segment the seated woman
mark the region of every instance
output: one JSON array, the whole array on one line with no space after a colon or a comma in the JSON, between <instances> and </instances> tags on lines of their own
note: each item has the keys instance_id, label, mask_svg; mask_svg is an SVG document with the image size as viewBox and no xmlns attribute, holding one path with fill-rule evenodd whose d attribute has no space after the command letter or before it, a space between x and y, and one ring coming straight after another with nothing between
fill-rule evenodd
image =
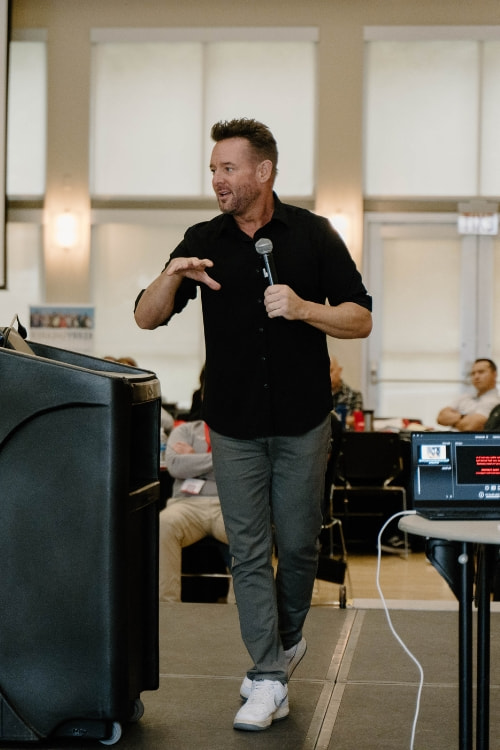
<instances>
[{"instance_id":1,"label":"seated woman","mask_svg":"<svg viewBox=\"0 0 500 750\"><path fill-rule=\"evenodd\" d=\"M167 441L165 464L170 474L174 479L172 496L160 514L160 550L159 593L161 601L181 602L181 594L182 548L188 546L209 535L228 545L213 469L209 432L205 422L198 420L191 422L184 422L173 429Z\"/></svg>"}]
</instances>

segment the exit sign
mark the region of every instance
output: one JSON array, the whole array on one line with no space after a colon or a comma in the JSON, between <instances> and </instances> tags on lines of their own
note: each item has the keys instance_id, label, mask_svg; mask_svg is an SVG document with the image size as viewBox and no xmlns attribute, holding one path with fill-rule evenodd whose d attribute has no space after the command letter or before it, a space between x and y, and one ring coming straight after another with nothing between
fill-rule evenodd
<instances>
[{"instance_id":1,"label":"exit sign","mask_svg":"<svg viewBox=\"0 0 500 750\"><path fill-rule=\"evenodd\" d=\"M498 214L479 214L467 213L459 215L458 220L458 230L460 234L469 235L498 235Z\"/></svg>"},{"instance_id":2,"label":"exit sign","mask_svg":"<svg viewBox=\"0 0 500 750\"><path fill-rule=\"evenodd\" d=\"M473 200L469 202L459 204L458 227L459 234L470 235L487 235L494 236L498 234L498 204L480 200Z\"/></svg>"}]
</instances>

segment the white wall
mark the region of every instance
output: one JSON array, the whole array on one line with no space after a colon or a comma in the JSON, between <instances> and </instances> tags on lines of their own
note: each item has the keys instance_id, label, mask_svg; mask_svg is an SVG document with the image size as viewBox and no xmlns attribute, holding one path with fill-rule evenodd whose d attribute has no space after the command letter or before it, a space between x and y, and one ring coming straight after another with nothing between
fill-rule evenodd
<instances>
[{"instance_id":1,"label":"white wall","mask_svg":"<svg viewBox=\"0 0 500 750\"><path fill-rule=\"evenodd\" d=\"M164 212L162 223L150 225L135 223L129 218L126 223L100 223L94 227L92 238L91 271L92 303L96 309L95 354L99 356L133 356L140 367L155 371L161 383L163 399L183 406L190 406L192 393L197 388L200 371L204 361L204 341L199 299L191 301L181 315L174 317L168 326L149 331L138 329L133 316L134 302L140 290L144 288L161 272L171 252L182 238L190 217L181 219L174 213ZM197 212L198 222L204 215Z\"/></svg>"},{"instance_id":2,"label":"white wall","mask_svg":"<svg viewBox=\"0 0 500 750\"><path fill-rule=\"evenodd\" d=\"M9 325L16 312L26 328L29 324L29 308L31 304L39 304L42 300L42 268L41 229L37 224L8 223L6 233L6 241L8 264L8 289L0 291L0 327Z\"/></svg>"}]
</instances>

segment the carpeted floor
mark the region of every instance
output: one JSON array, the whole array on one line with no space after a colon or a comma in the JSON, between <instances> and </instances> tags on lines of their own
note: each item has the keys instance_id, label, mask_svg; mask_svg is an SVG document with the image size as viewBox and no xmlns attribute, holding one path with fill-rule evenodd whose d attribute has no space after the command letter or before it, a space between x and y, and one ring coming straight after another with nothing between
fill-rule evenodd
<instances>
[{"instance_id":1,"label":"carpeted floor","mask_svg":"<svg viewBox=\"0 0 500 750\"><path fill-rule=\"evenodd\" d=\"M239 732L232 729L232 720L240 705L239 686L248 665L248 658L240 639L236 606L221 604L164 604L160 613L160 689L142 694L146 712L140 722L125 727L117 747L123 750L247 750L381 750L409 748L419 675L417 667L391 633L383 611L326 607L313 607L306 623L307 654L295 672L289 686L290 716L264 732ZM403 609L391 611L392 620L400 637L422 664L425 681L413 750L455 750L458 746L458 620L456 611L430 611ZM500 747L500 643L500 613L492 615L491 702L491 749ZM101 748L101 743L77 740L60 742L48 741L29 746L53 750Z\"/></svg>"}]
</instances>

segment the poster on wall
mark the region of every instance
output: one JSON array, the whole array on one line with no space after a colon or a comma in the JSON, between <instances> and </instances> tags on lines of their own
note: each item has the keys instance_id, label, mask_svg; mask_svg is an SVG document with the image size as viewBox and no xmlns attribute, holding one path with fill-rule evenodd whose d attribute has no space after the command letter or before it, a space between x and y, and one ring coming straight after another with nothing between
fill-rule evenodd
<instances>
[{"instance_id":1,"label":"poster on wall","mask_svg":"<svg viewBox=\"0 0 500 750\"><path fill-rule=\"evenodd\" d=\"M93 354L94 340L94 324L95 320L93 307L74 305L37 305L30 307L30 328L29 339L35 342L85 354Z\"/></svg>"}]
</instances>

